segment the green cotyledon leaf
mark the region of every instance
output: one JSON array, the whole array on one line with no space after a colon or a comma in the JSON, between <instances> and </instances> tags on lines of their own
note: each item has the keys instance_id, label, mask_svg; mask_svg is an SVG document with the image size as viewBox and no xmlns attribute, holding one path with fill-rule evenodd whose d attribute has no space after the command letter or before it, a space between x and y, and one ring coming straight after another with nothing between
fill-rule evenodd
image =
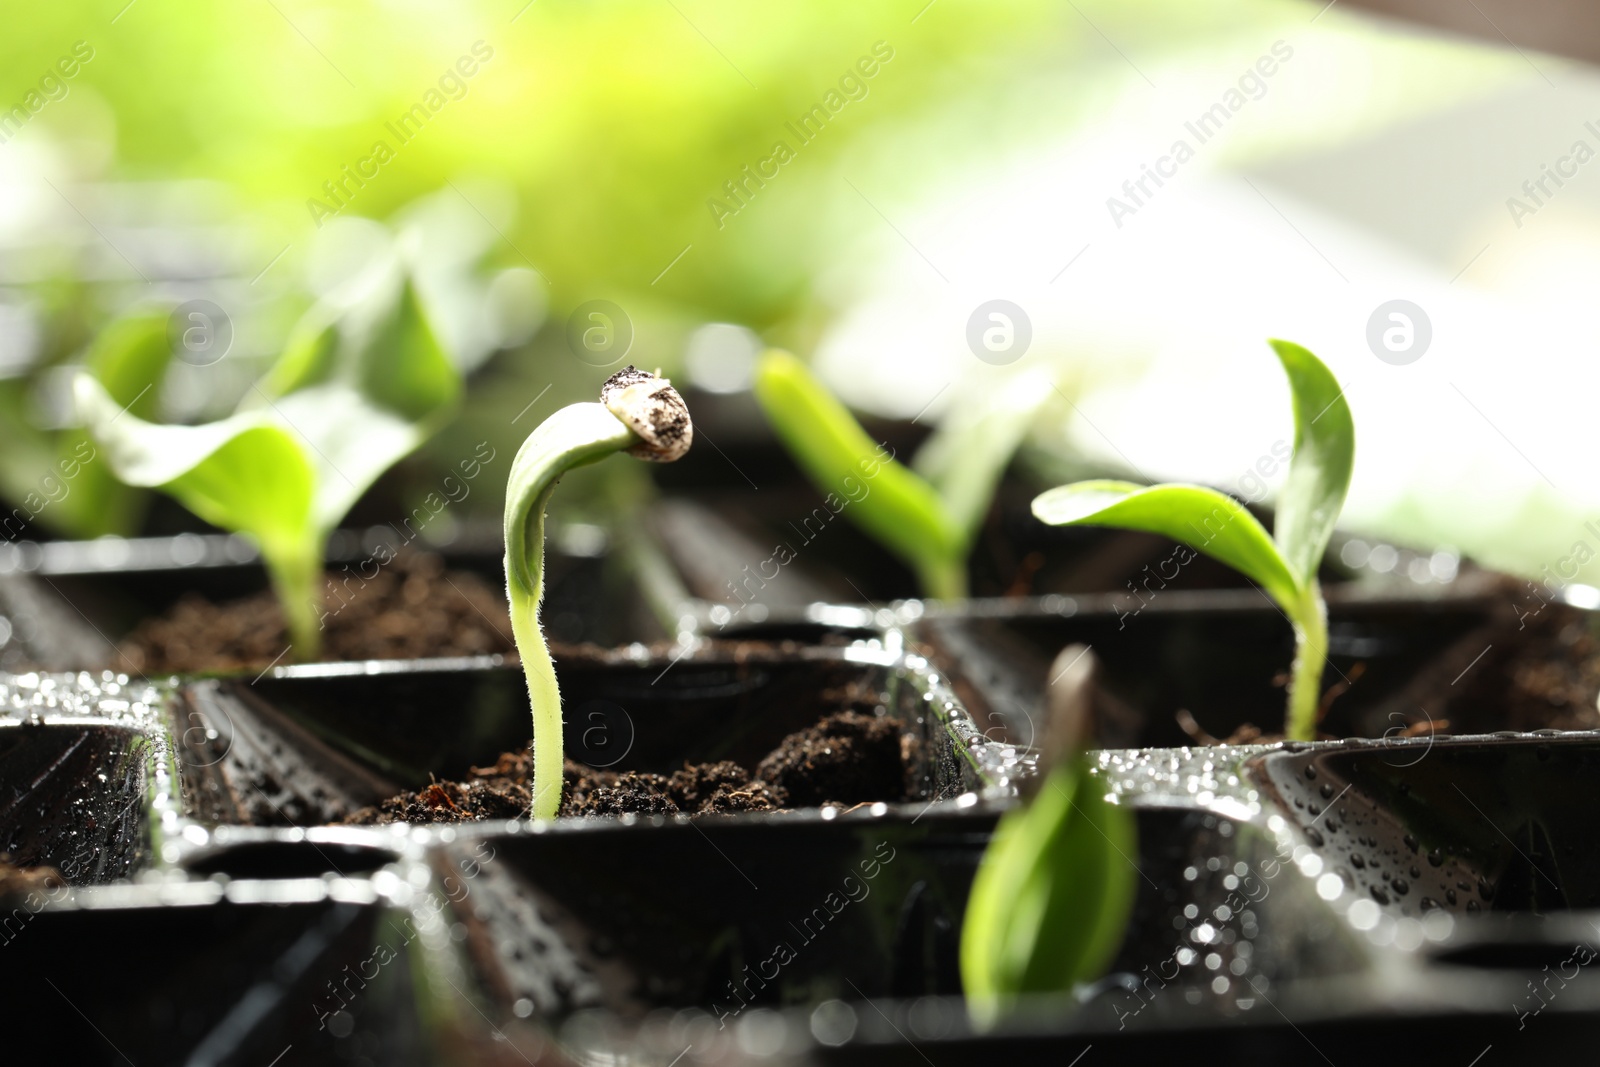
<instances>
[{"instance_id":1,"label":"green cotyledon leaf","mask_svg":"<svg viewBox=\"0 0 1600 1067\"><path fill-rule=\"evenodd\" d=\"M159 488L214 525L252 535L258 542L287 617L297 654L316 654L323 548L327 535L383 472L422 443L452 410L461 390L459 376L439 347L408 282L396 276L389 302L368 309L367 321L347 337L344 320L317 326L287 353L275 373L249 391L233 417L200 426L162 426L126 410L92 375L80 374L73 386L81 418L105 453L107 465L126 485Z\"/></svg>"},{"instance_id":2,"label":"green cotyledon leaf","mask_svg":"<svg viewBox=\"0 0 1600 1067\"><path fill-rule=\"evenodd\" d=\"M810 479L823 492L836 495L845 516L923 574L962 565L964 535L948 515L936 490L868 436L848 410L792 354L772 349L762 357L755 376L754 393L773 428Z\"/></svg>"},{"instance_id":3,"label":"green cotyledon leaf","mask_svg":"<svg viewBox=\"0 0 1600 1067\"><path fill-rule=\"evenodd\" d=\"M1031 508L1035 516L1047 524L1104 526L1155 533L1186 544L1230 566L1254 580L1287 611L1298 611L1301 584L1267 532L1242 504L1221 493L1201 486L1176 484L1147 487L1121 481L1097 480L1076 483L1049 490L1036 497Z\"/></svg>"},{"instance_id":4,"label":"green cotyledon leaf","mask_svg":"<svg viewBox=\"0 0 1600 1067\"><path fill-rule=\"evenodd\" d=\"M309 309L295 328L282 356L240 405L245 409L259 407L262 403L324 384L343 383L363 395L371 404L414 422L430 421L453 406L462 392L461 375L441 344L409 274L397 272L374 285L373 291L353 308L343 309L320 304Z\"/></svg>"},{"instance_id":5,"label":"green cotyledon leaf","mask_svg":"<svg viewBox=\"0 0 1600 1067\"><path fill-rule=\"evenodd\" d=\"M961 969L964 993L976 1025L991 1027L1019 997L1030 994L1069 993L1074 985L1102 975L1122 941L1136 892L1136 833L1131 812L1105 799L1102 783L1089 774L1082 755L1049 772L1029 804L1004 814L977 871L964 919L961 940Z\"/></svg>"},{"instance_id":6,"label":"green cotyledon leaf","mask_svg":"<svg viewBox=\"0 0 1600 1067\"><path fill-rule=\"evenodd\" d=\"M81 374L74 383L79 414L92 429L108 464L127 485L165 490L204 520L222 528L248 533L265 544L282 545L302 537L310 525L315 473L292 429L275 424L264 414L248 413L203 426L166 426L148 422L123 410L96 380Z\"/></svg>"},{"instance_id":7,"label":"green cotyledon leaf","mask_svg":"<svg viewBox=\"0 0 1600 1067\"><path fill-rule=\"evenodd\" d=\"M1276 499L1274 540L1302 586L1314 579L1341 511L1351 479L1355 446L1353 419L1340 384L1324 364L1307 349L1287 341L1270 341L1289 379L1295 418L1294 450L1286 480Z\"/></svg>"},{"instance_id":8,"label":"green cotyledon leaf","mask_svg":"<svg viewBox=\"0 0 1600 1067\"><path fill-rule=\"evenodd\" d=\"M439 341L438 335L423 308L414 282L408 277L404 278L392 309L379 320L378 327L361 348L358 358L358 389L377 406L391 410L414 422L422 422L457 401L462 391L461 375Z\"/></svg>"}]
</instances>

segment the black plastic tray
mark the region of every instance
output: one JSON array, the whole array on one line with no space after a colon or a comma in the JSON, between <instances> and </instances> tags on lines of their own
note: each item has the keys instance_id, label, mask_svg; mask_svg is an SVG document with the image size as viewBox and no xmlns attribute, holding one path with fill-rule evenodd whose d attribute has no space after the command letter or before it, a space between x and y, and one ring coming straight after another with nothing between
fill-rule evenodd
<instances>
[{"instance_id":1,"label":"black plastic tray","mask_svg":"<svg viewBox=\"0 0 1600 1067\"><path fill-rule=\"evenodd\" d=\"M1269 735L1282 732L1285 675L1295 653L1292 627L1280 609L1256 590L1163 592L1134 613L1123 598L1096 596L898 605L895 616L912 644L926 647L933 662L950 674L973 716L995 735L1029 746L1042 723L1053 660L1067 645L1086 645L1100 661L1107 701L1098 739L1106 747L1165 747L1193 743L1176 716L1186 710L1208 735L1226 739L1248 724ZM1324 690L1336 690L1320 726L1330 736L1395 737L1409 730L1489 731L1506 722L1502 697L1514 668L1507 667L1537 632L1524 628L1506 585L1481 577L1426 594L1401 597L1348 587L1330 594L1329 653L1323 676ZM1538 634L1544 638L1563 627L1596 632L1600 618L1591 610L1553 603Z\"/></svg>"},{"instance_id":2,"label":"black plastic tray","mask_svg":"<svg viewBox=\"0 0 1600 1067\"><path fill-rule=\"evenodd\" d=\"M115 646L140 620L167 611L182 595L194 593L219 603L267 590L268 580L253 544L233 535L187 533L171 537L0 543L0 671L118 669ZM663 639L676 629L654 616L603 529L585 525L557 530L547 547L544 621L554 640L610 646ZM449 546L422 546L441 555L449 568L476 574L492 589L504 590L503 546L498 529L467 527ZM367 531L338 531L329 539L328 566L333 572L372 565L379 543L391 546L404 543L394 528L376 527Z\"/></svg>"},{"instance_id":3,"label":"black plastic tray","mask_svg":"<svg viewBox=\"0 0 1600 1067\"><path fill-rule=\"evenodd\" d=\"M1102 786L1137 813L1139 899L1112 974L1076 1002L1039 1004L996 1034L972 1034L959 999L956 938L972 876L999 813L1033 763L1024 747L986 739L956 694L975 678L925 661L895 627L839 647L684 644L671 653L640 648L562 656L571 751L621 767L665 769L686 757L752 751L795 726L804 694L837 684L867 685L914 725L907 742L923 749L920 799L858 808L694 819L662 816L421 828L313 826L397 788L489 760L528 733L519 671L491 661L311 665L165 687L85 674L10 678L0 705L1 787L38 787L7 826L10 847L47 862L83 851L85 824L50 812L95 812L94 865L67 871L73 887L7 902L7 1008L84 1025L54 1040L29 1027L19 1050L50 1049L70 1062L314 1062L925 1063L1072 1062L1086 1051L1134 1063L1178 1055L1195 1062L1508 1062L1585 1052L1600 1031L1600 991L1583 968L1600 950L1600 867L1589 853L1600 732L1104 751L1099 761ZM1263 622L1258 609L1204 615L1167 609L1176 650L1208 636L1233 648ZM995 618L1036 632L1041 651L1104 619L1084 610ZM1460 602L1410 606L1420 633L1449 622L1443 647L1457 648L1483 621ZM384 944L401 960L334 1005L330 990L373 961ZM591 704L622 753L584 740ZM1140 618L1148 653L1161 611ZM1260 636L1250 662L1280 653ZM391 944L409 915L417 935ZM108 969L93 952L123 949Z\"/></svg>"}]
</instances>

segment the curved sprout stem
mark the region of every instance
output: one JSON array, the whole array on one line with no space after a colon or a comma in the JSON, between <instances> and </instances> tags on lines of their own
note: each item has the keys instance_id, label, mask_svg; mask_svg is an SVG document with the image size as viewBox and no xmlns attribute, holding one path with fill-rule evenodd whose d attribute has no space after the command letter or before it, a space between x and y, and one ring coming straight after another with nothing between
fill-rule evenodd
<instances>
[{"instance_id":1,"label":"curved sprout stem","mask_svg":"<svg viewBox=\"0 0 1600 1067\"><path fill-rule=\"evenodd\" d=\"M518 450L510 474L504 523L508 599L514 636L527 681L533 716L533 819L553 819L559 810L563 777L563 724L558 683L538 617L543 590L544 520L547 501L563 473L625 450L641 458L663 461L674 460L686 452L693 437L685 405L667 381L629 367L608 380L600 403L578 403L559 410L537 427Z\"/></svg>"}]
</instances>

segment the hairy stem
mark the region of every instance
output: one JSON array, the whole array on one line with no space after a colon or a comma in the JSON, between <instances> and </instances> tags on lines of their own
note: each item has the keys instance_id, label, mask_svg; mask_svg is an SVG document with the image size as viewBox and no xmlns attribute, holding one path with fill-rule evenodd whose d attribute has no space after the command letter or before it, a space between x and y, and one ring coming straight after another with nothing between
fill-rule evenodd
<instances>
[{"instance_id":1,"label":"hairy stem","mask_svg":"<svg viewBox=\"0 0 1600 1067\"><path fill-rule=\"evenodd\" d=\"M505 522L507 584L514 638L523 666L531 702L533 726L533 819L554 819L560 807L563 763L563 722L558 682L538 617L542 594L546 504L561 475L574 467L593 462L638 443L639 438L606 407L596 402L562 408L537 428L523 444L513 463Z\"/></svg>"},{"instance_id":2,"label":"hairy stem","mask_svg":"<svg viewBox=\"0 0 1600 1067\"><path fill-rule=\"evenodd\" d=\"M282 547L263 544L261 550L271 583L285 616L293 651L293 658L302 661L316 660L321 652L322 556L320 543L311 538L311 543Z\"/></svg>"},{"instance_id":3,"label":"hairy stem","mask_svg":"<svg viewBox=\"0 0 1600 1067\"><path fill-rule=\"evenodd\" d=\"M534 819L553 819L560 807L563 776L563 721L560 694L553 663L542 635L538 618L539 600L537 594L532 598L512 585L510 592L513 636L521 658L531 703L533 723L533 798L531 814Z\"/></svg>"},{"instance_id":4,"label":"hairy stem","mask_svg":"<svg viewBox=\"0 0 1600 1067\"><path fill-rule=\"evenodd\" d=\"M1318 712L1322 694L1322 678L1328 651L1326 606L1321 594L1319 583L1313 578L1291 610L1296 639L1296 655L1289 684L1286 734L1290 740L1310 741L1315 739Z\"/></svg>"}]
</instances>

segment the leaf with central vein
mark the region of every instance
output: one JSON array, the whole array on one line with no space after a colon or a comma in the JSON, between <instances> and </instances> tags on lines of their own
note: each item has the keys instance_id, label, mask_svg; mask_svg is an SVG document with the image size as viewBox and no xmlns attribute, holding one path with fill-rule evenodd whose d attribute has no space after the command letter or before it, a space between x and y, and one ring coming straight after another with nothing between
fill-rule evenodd
<instances>
[{"instance_id":1,"label":"leaf with central vein","mask_svg":"<svg viewBox=\"0 0 1600 1067\"><path fill-rule=\"evenodd\" d=\"M1302 586L1314 578L1343 505L1351 478L1354 450L1353 419L1339 383L1325 365L1304 347L1281 340L1270 341L1290 381L1295 418L1294 452L1286 481L1277 499L1274 538Z\"/></svg>"},{"instance_id":2,"label":"leaf with central vein","mask_svg":"<svg viewBox=\"0 0 1600 1067\"><path fill-rule=\"evenodd\" d=\"M201 518L219 527L250 533L266 545L276 546L293 543L309 525L315 475L293 433L258 413L245 413L205 426L166 426L149 423L123 411L95 380L81 375L74 385L79 412L92 427L119 477L127 484L165 490Z\"/></svg>"},{"instance_id":3,"label":"leaf with central vein","mask_svg":"<svg viewBox=\"0 0 1600 1067\"><path fill-rule=\"evenodd\" d=\"M1102 480L1082 482L1049 490L1034 499L1033 514L1046 524L1102 526L1146 531L1183 542L1249 576L1285 609L1297 603L1300 583L1261 524L1237 501L1212 489L1189 485L1164 485L1148 487L1121 481Z\"/></svg>"}]
</instances>

